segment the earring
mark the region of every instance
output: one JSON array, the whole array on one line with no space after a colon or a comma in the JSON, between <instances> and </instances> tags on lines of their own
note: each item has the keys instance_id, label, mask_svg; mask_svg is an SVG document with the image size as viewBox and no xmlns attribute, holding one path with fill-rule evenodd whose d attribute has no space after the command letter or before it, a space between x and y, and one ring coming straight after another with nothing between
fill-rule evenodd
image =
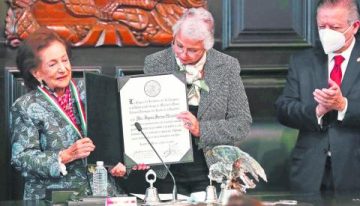
<instances>
[{"instance_id":1,"label":"earring","mask_svg":"<svg viewBox=\"0 0 360 206\"><path fill-rule=\"evenodd\" d=\"M40 84L40 87L43 88L44 86L43 80L38 80Z\"/></svg>"}]
</instances>

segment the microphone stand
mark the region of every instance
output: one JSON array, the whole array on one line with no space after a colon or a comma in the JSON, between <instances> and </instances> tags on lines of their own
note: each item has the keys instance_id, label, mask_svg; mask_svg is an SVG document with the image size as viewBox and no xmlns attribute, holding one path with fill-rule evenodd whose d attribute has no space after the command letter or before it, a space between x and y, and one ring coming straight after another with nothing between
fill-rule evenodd
<instances>
[{"instance_id":1,"label":"microphone stand","mask_svg":"<svg viewBox=\"0 0 360 206\"><path fill-rule=\"evenodd\" d=\"M169 169L167 165L165 164L163 160L160 156L147 137L143 132L140 123L136 122L135 121L135 126L138 131L141 132L141 133L147 141L149 145L150 145L152 149L160 160L170 175L172 179L174 187L173 185L172 197L174 199L171 201L176 202L177 200L177 191L176 182L174 177L172 173Z\"/></svg>"}]
</instances>

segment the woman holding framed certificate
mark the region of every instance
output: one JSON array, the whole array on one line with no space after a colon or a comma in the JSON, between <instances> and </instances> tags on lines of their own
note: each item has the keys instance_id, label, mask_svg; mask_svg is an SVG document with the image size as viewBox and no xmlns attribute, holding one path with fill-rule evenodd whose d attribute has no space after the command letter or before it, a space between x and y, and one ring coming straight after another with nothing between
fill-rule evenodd
<instances>
[{"instance_id":1,"label":"woman holding framed certificate","mask_svg":"<svg viewBox=\"0 0 360 206\"><path fill-rule=\"evenodd\" d=\"M214 21L211 13L202 8L192 8L187 11L173 27L173 42L171 48L156 53L146 57L145 61L144 72L147 74L153 74L171 72L185 73L188 90L187 91L189 110L182 112L176 116L183 121L184 127L188 129L192 136L194 157L194 163L179 165L172 165L169 169L173 172L176 179L179 193L188 194L198 191L203 191L209 183L208 174L208 166L213 163L211 159L206 156L207 152L217 145L237 145L239 141L246 137L249 131L252 120L249 109L248 101L240 75L240 66L238 60L220 52L212 48L214 43ZM163 180L159 180L155 185L160 192L170 192L173 184L171 179L163 167L158 166L155 168L159 178L166 178Z\"/></svg>"}]
</instances>

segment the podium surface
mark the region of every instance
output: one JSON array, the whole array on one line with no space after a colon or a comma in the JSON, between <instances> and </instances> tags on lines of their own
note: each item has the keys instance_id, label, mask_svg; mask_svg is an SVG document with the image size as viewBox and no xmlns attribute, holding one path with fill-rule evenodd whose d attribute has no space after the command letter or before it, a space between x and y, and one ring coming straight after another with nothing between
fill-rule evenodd
<instances>
[{"instance_id":1,"label":"podium surface","mask_svg":"<svg viewBox=\"0 0 360 206\"><path fill-rule=\"evenodd\" d=\"M360 205L360 193L348 193L334 196L323 196L319 194L304 194L300 193L280 192L255 192L249 191L248 196L255 198L262 201L271 202L276 202L280 200L296 200L298 203L295 205L302 206L314 206L318 205L337 206L342 206L344 205L349 206L353 206ZM52 205L47 202L43 200L32 200L30 201L14 200L12 201L0 201L0 206L45 206ZM216 206L219 204L210 204L200 203L196 205L208 205L208 206L212 205ZM140 206L142 203L138 200L138 205ZM91 206L93 205L89 204L85 204ZM78 205L84 205L83 203ZM194 205L193 203L188 205ZM282 204L276 204L279 205L284 205ZM172 203L168 205L173 205Z\"/></svg>"}]
</instances>

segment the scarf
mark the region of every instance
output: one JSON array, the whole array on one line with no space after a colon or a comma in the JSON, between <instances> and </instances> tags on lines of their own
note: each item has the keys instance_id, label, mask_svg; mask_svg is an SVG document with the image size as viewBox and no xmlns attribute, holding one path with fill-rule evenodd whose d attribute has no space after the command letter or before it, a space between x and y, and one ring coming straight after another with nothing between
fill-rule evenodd
<instances>
[{"instance_id":1,"label":"scarf","mask_svg":"<svg viewBox=\"0 0 360 206\"><path fill-rule=\"evenodd\" d=\"M205 82L204 77L204 73L203 69L206 62L206 52L202 57L196 64L192 65L186 65L182 64L180 60L177 58L175 58L180 71L184 71L186 75L186 81L190 88L187 95L188 103L189 105L198 106L200 101L200 91L201 89L207 92L209 92L209 88Z\"/></svg>"}]
</instances>

